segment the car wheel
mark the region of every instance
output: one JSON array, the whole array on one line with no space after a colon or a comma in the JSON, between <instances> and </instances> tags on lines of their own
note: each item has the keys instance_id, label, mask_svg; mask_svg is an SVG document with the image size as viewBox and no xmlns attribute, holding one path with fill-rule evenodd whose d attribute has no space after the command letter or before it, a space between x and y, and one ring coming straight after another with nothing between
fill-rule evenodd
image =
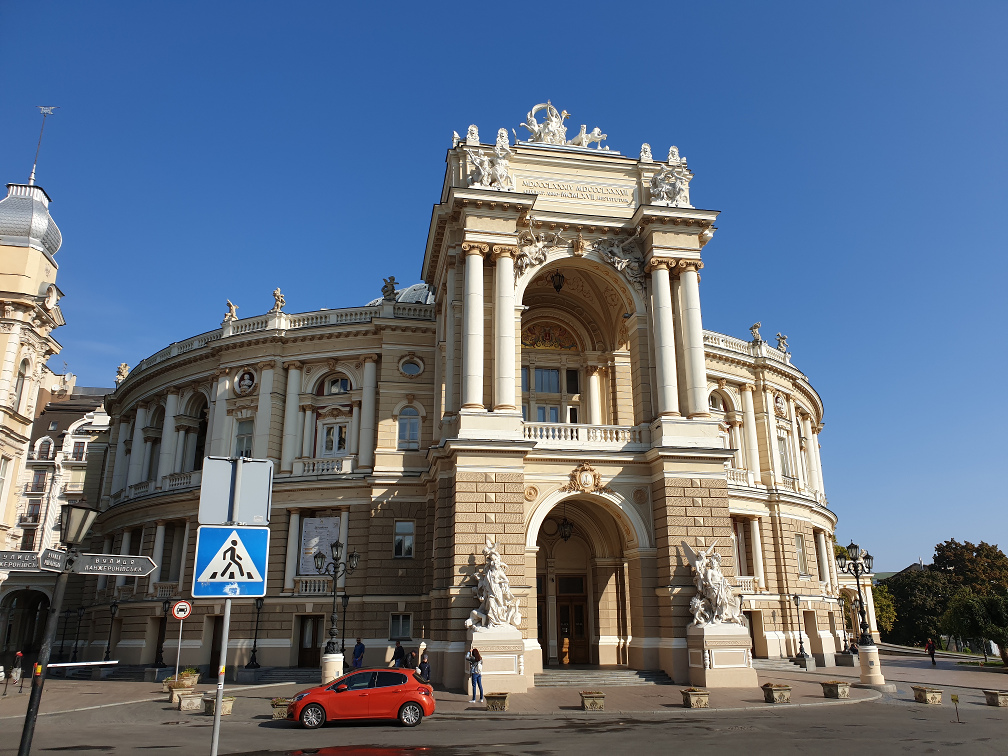
<instances>
[{"instance_id":1,"label":"car wheel","mask_svg":"<svg viewBox=\"0 0 1008 756\"><path fill-rule=\"evenodd\" d=\"M324 709L319 704L310 704L303 709L301 713L300 720L303 726L308 729L314 729L320 727L326 720Z\"/></svg>"},{"instance_id":2,"label":"car wheel","mask_svg":"<svg viewBox=\"0 0 1008 756\"><path fill-rule=\"evenodd\" d=\"M419 724L423 717L423 711L419 704L412 702L408 702L400 708L398 718L402 725L409 727L413 727Z\"/></svg>"}]
</instances>

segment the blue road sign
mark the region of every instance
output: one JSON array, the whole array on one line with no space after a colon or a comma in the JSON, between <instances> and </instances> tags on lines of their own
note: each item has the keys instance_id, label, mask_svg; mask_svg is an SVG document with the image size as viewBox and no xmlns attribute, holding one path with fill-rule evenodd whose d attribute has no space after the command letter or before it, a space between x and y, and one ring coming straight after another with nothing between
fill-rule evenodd
<instances>
[{"instance_id":1,"label":"blue road sign","mask_svg":"<svg viewBox=\"0 0 1008 756\"><path fill-rule=\"evenodd\" d=\"M269 541L269 528L250 526L206 525L198 527L192 596L196 598L213 597L263 597L266 593L266 576Z\"/></svg>"}]
</instances>

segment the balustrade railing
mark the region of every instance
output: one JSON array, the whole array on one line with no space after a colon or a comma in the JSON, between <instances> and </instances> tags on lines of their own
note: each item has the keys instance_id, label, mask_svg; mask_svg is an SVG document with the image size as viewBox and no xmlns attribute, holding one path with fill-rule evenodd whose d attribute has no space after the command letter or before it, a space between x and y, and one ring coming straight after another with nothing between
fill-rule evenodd
<instances>
[{"instance_id":1,"label":"balustrade railing","mask_svg":"<svg viewBox=\"0 0 1008 756\"><path fill-rule=\"evenodd\" d=\"M36 511L22 512L18 517L18 526L20 527L26 525L37 525L40 520L40 512Z\"/></svg>"},{"instance_id":2,"label":"balustrade railing","mask_svg":"<svg viewBox=\"0 0 1008 756\"><path fill-rule=\"evenodd\" d=\"M296 587L298 595L312 595L317 596L331 594L332 590L331 578L327 576L320 576L318 577L298 577L296 580Z\"/></svg>"},{"instance_id":3,"label":"balustrade railing","mask_svg":"<svg viewBox=\"0 0 1008 756\"><path fill-rule=\"evenodd\" d=\"M329 458L307 458L294 460L292 472L294 476L345 474L352 473L356 465L356 455L348 455L343 457Z\"/></svg>"},{"instance_id":4,"label":"balustrade railing","mask_svg":"<svg viewBox=\"0 0 1008 756\"><path fill-rule=\"evenodd\" d=\"M154 584L155 597L159 599L172 598L179 594L177 581L173 581L169 582L158 582Z\"/></svg>"},{"instance_id":5,"label":"balustrade railing","mask_svg":"<svg viewBox=\"0 0 1008 756\"><path fill-rule=\"evenodd\" d=\"M617 426L559 423L524 422L523 427L523 437L527 440L534 441L537 447L570 447L595 449L642 450L650 447L650 430L648 426Z\"/></svg>"},{"instance_id":6,"label":"balustrade railing","mask_svg":"<svg viewBox=\"0 0 1008 756\"><path fill-rule=\"evenodd\" d=\"M151 481L142 481L135 484L133 484L127 487L127 498L133 498L144 495L150 492L152 485Z\"/></svg>"},{"instance_id":7,"label":"balustrade railing","mask_svg":"<svg viewBox=\"0 0 1008 756\"><path fill-rule=\"evenodd\" d=\"M756 593L756 584L755 577L751 576L734 576L734 586L739 589L740 592L745 593Z\"/></svg>"},{"instance_id":8,"label":"balustrade railing","mask_svg":"<svg viewBox=\"0 0 1008 756\"><path fill-rule=\"evenodd\" d=\"M728 467L726 470L727 480L730 485L747 486L753 486L752 474L748 470Z\"/></svg>"},{"instance_id":9,"label":"balustrade railing","mask_svg":"<svg viewBox=\"0 0 1008 756\"><path fill-rule=\"evenodd\" d=\"M175 490L199 486L201 482L201 471L191 471L187 472L175 473L162 477L162 482L161 486L162 490Z\"/></svg>"}]
</instances>

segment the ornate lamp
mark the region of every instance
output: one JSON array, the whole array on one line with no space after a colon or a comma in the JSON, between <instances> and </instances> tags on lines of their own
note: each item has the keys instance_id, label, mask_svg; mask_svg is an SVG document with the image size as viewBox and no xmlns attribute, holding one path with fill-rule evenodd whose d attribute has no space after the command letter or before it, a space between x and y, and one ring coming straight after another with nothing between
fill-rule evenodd
<instances>
[{"instance_id":1,"label":"ornate lamp","mask_svg":"<svg viewBox=\"0 0 1008 756\"><path fill-rule=\"evenodd\" d=\"M848 546L847 549L849 559L856 562L859 558L861 553L860 547L852 541Z\"/></svg>"},{"instance_id":2,"label":"ornate lamp","mask_svg":"<svg viewBox=\"0 0 1008 756\"><path fill-rule=\"evenodd\" d=\"M77 502L62 504L61 509L61 541L69 548L80 545L84 539L98 513L97 509L87 506L85 499L81 499Z\"/></svg>"},{"instance_id":3,"label":"ornate lamp","mask_svg":"<svg viewBox=\"0 0 1008 756\"><path fill-rule=\"evenodd\" d=\"M848 557L842 553L837 555L835 559L836 559L837 566L840 572L847 572Z\"/></svg>"},{"instance_id":4,"label":"ornate lamp","mask_svg":"<svg viewBox=\"0 0 1008 756\"><path fill-rule=\"evenodd\" d=\"M338 541L330 544L330 548L333 560L338 563L340 559L343 547L343 544Z\"/></svg>"},{"instance_id":5,"label":"ornate lamp","mask_svg":"<svg viewBox=\"0 0 1008 756\"><path fill-rule=\"evenodd\" d=\"M320 550L314 554L313 558L316 569L320 574L324 571L326 559L325 554Z\"/></svg>"},{"instance_id":6,"label":"ornate lamp","mask_svg":"<svg viewBox=\"0 0 1008 756\"><path fill-rule=\"evenodd\" d=\"M547 276L547 280L551 283L556 292L559 294L565 282L565 278L559 270L556 270Z\"/></svg>"},{"instance_id":7,"label":"ornate lamp","mask_svg":"<svg viewBox=\"0 0 1008 756\"><path fill-rule=\"evenodd\" d=\"M804 648L803 641L803 635L801 629L801 620L800 607L801 599L798 594L794 594L792 598L797 610L798 618L799 651L797 655L798 658L805 659L809 658L809 657Z\"/></svg>"},{"instance_id":8,"label":"ornate lamp","mask_svg":"<svg viewBox=\"0 0 1008 756\"><path fill-rule=\"evenodd\" d=\"M357 567L359 563L360 558L360 554L355 550L349 556L349 570L350 572L354 571ZM343 600L348 601L348 599L345 595ZM343 606L346 606L345 602Z\"/></svg>"},{"instance_id":9,"label":"ornate lamp","mask_svg":"<svg viewBox=\"0 0 1008 756\"><path fill-rule=\"evenodd\" d=\"M562 520L559 525L559 533L562 539L566 542L572 537L574 527L572 522L567 519L566 512L566 501L564 504L564 515Z\"/></svg>"},{"instance_id":10,"label":"ornate lamp","mask_svg":"<svg viewBox=\"0 0 1008 756\"><path fill-rule=\"evenodd\" d=\"M325 654L329 655L337 653L336 637L338 633L337 596L339 578L350 574L356 570L360 560L360 554L355 550L348 555L347 563L342 562L341 558L344 546L339 540L330 544L331 561L327 561L325 553L321 550L316 551L313 557L314 564L318 573L329 575L332 579L333 601L329 632L329 639L325 648ZM344 609L344 638L345 636L345 611L349 601L349 596L344 593L342 597L342 605ZM345 651L345 644L341 641L339 648Z\"/></svg>"},{"instance_id":11,"label":"ornate lamp","mask_svg":"<svg viewBox=\"0 0 1008 756\"><path fill-rule=\"evenodd\" d=\"M871 573L873 569L873 556L866 551L865 551L862 557L862 560L865 566L866 572Z\"/></svg>"}]
</instances>

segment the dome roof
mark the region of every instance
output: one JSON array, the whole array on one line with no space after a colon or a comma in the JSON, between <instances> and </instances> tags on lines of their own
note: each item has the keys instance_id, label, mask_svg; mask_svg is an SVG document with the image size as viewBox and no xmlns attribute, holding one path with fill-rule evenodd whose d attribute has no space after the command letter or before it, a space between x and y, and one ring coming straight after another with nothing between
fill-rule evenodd
<instances>
[{"instance_id":1,"label":"dome roof","mask_svg":"<svg viewBox=\"0 0 1008 756\"><path fill-rule=\"evenodd\" d=\"M30 247L46 252L50 256L55 255L62 243L61 233L49 213L48 208L50 199L42 188L34 185L8 184L8 196L0 201L0 245Z\"/></svg>"},{"instance_id":2,"label":"dome roof","mask_svg":"<svg viewBox=\"0 0 1008 756\"><path fill-rule=\"evenodd\" d=\"M430 290L426 283L421 282L402 289L396 289L394 301L399 303L418 304L434 304L434 295ZM384 300L380 297L367 303L367 306L375 306L380 305Z\"/></svg>"}]
</instances>

